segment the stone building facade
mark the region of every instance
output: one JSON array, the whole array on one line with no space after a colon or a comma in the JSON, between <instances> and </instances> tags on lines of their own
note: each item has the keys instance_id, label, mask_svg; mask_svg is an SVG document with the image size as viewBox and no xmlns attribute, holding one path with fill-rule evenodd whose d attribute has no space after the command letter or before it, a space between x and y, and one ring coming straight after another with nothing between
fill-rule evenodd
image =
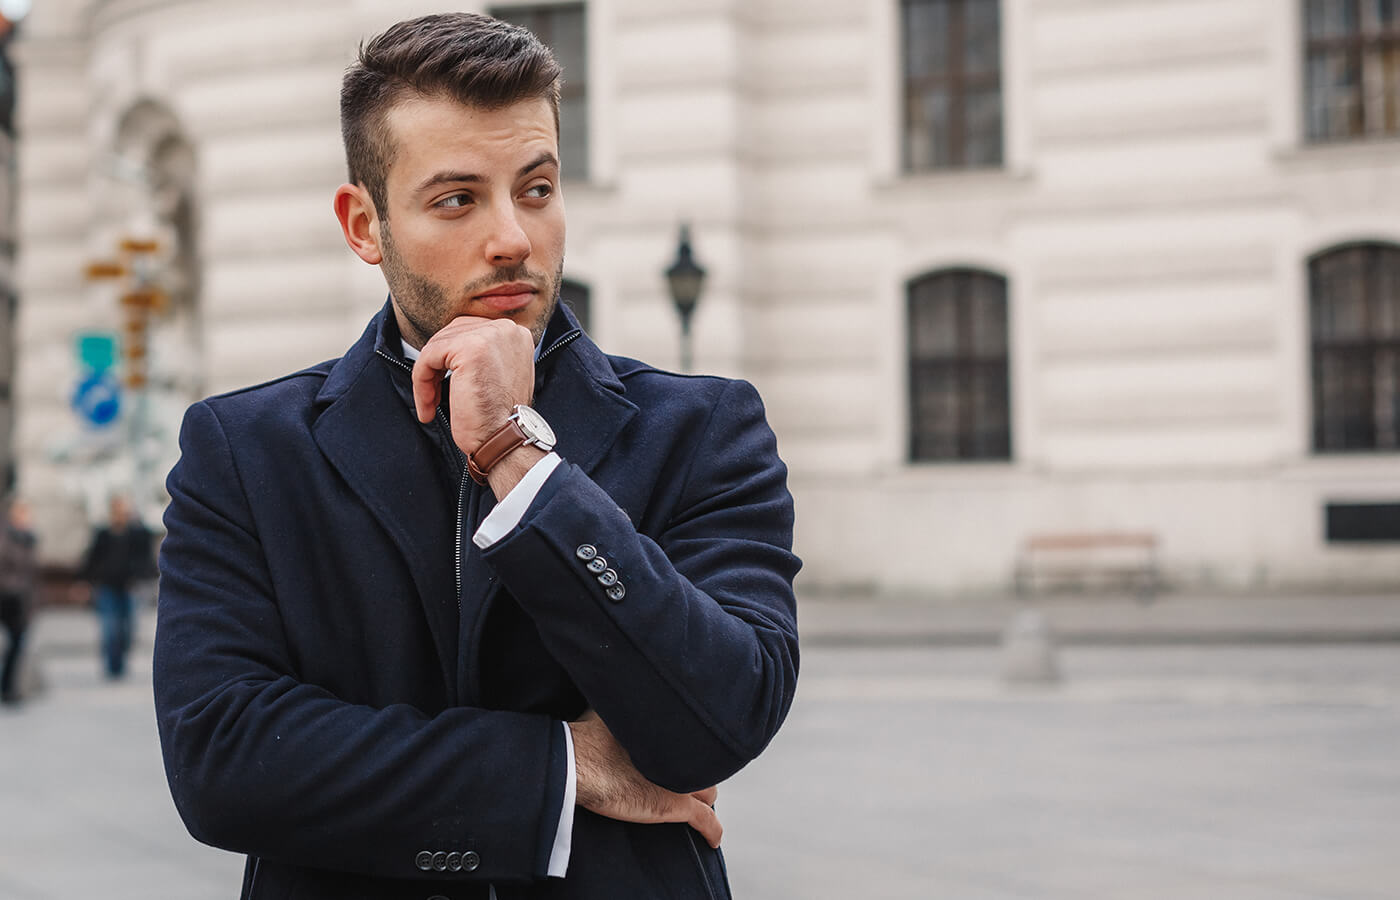
<instances>
[{"instance_id":1,"label":"stone building facade","mask_svg":"<svg viewBox=\"0 0 1400 900\"><path fill-rule=\"evenodd\" d=\"M562 4L501 2L488 8L549 29L576 88L565 122L568 277L587 297L591 332L606 349L673 367L679 360L676 320L661 276L685 221L709 275L695 320L695 366L757 383L789 464L807 587L950 594L1007 587L1025 539L1037 533L1146 533L1156 538L1162 574L1173 584L1223 588L1400 583L1400 360L1400 52L1393 4L1361 0L604 0ZM359 39L432 4L360 0L46 0L29 15L23 47L17 458L22 489L37 498L52 554L75 553L75 527L99 491L170 464L179 408L195 396L251 383L340 353L383 299L382 280L345 250L328 202L343 173L336 105L339 78ZM161 235L177 296L154 341L147 431L119 451L92 450L69 408L73 332L117 324L111 293L82 281L81 264L112 247L125 228ZM148 484L137 499L155 509L160 493Z\"/></svg>"},{"instance_id":2,"label":"stone building facade","mask_svg":"<svg viewBox=\"0 0 1400 900\"><path fill-rule=\"evenodd\" d=\"M13 456L13 426L14 422L13 381L15 354L15 319L17 307L17 291L15 261L17 221L16 149L14 119L16 97L14 71L10 56L14 35L13 24L0 9L0 492L13 489L16 472Z\"/></svg>"}]
</instances>

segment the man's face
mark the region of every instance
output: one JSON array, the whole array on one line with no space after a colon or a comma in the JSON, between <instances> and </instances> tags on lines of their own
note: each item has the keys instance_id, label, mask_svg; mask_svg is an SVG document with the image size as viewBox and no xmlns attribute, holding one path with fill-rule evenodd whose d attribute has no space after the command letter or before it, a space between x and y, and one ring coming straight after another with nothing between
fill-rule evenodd
<instances>
[{"instance_id":1,"label":"man's face","mask_svg":"<svg viewBox=\"0 0 1400 900\"><path fill-rule=\"evenodd\" d=\"M413 98L392 108L386 118L394 150L386 178L387 210L380 211L376 224L384 272L402 335L417 348L456 316L507 317L531 329L537 344L556 305L562 275L565 227L553 109L547 99L529 100L491 112L465 106L449 98Z\"/></svg>"}]
</instances>

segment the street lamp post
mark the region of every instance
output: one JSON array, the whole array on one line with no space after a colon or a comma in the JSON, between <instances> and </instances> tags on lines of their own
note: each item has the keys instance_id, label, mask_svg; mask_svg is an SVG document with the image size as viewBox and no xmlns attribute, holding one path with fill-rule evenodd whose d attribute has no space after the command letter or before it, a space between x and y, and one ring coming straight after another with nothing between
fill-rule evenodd
<instances>
[{"instance_id":1,"label":"street lamp post","mask_svg":"<svg viewBox=\"0 0 1400 900\"><path fill-rule=\"evenodd\" d=\"M681 370L690 373L692 366L692 356L691 319L698 301L706 274L705 270L694 261L688 224L681 224L679 233L676 259L665 272L672 301L680 318L681 330Z\"/></svg>"}]
</instances>

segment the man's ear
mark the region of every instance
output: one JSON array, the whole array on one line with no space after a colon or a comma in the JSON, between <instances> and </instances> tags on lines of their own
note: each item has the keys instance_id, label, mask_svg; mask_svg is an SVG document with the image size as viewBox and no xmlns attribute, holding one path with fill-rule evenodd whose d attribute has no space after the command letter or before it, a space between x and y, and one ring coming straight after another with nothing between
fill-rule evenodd
<instances>
[{"instance_id":1,"label":"man's ear","mask_svg":"<svg viewBox=\"0 0 1400 900\"><path fill-rule=\"evenodd\" d=\"M347 244L352 251L368 264L378 265L383 259L380 243L380 228L376 209L367 191L361 185L345 183L341 185L334 194L333 207Z\"/></svg>"}]
</instances>

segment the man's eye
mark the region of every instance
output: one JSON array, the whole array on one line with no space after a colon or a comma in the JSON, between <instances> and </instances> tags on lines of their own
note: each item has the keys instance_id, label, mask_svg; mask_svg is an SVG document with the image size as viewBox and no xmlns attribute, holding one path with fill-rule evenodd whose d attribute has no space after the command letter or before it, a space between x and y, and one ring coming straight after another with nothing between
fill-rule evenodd
<instances>
[{"instance_id":1,"label":"man's eye","mask_svg":"<svg viewBox=\"0 0 1400 900\"><path fill-rule=\"evenodd\" d=\"M454 209L463 208L469 205L472 201L471 195L462 194L450 196L434 204L440 208Z\"/></svg>"},{"instance_id":2,"label":"man's eye","mask_svg":"<svg viewBox=\"0 0 1400 900\"><path fill-rule=\"evenodd\" d=\"M553 190L552 185L546 183L542 183L531 187L525 191L525 196L534 199L543 199L552 195Z\"/></svg>"}]
</instances>

